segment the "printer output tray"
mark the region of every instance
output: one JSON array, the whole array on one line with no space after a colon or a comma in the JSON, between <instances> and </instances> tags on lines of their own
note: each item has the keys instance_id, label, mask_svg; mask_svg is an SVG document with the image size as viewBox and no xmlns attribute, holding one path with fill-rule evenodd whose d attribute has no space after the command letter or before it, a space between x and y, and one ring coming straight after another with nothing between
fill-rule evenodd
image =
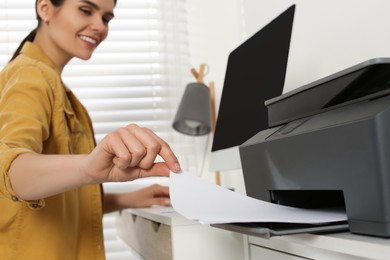
<instances>
[{"instance_id":1,"label":"printer output tray","mask_svg":"<svg viewBox=\"0 0 390 260\"><path fill-rule=\"evenodd\" d=\"M311 116L343 106L369 99L376 98L380 96L388 95L390 92L389 75L390 71L390 58L375 58L356 65L316 81L308 84L282 95L266 101L265 104L267 106L269 126L271 127L287 123L291 121Z\"/></svg>"},{"instance_id":2,"label":"printer output tray","mask_svg":"<svg viewBox=\"0 0 390 260\"><path fill-rule=\"evenodd\" d=\"M267 238L274 236L289 235L303 233L324 233L335 232L348 231L349 227L347 221L341 222L336 222L321 224L307 224L285 223L236 223L216 224L212 224L211 226L222 229L249 235Z\"/></svg>"}]
</instances>

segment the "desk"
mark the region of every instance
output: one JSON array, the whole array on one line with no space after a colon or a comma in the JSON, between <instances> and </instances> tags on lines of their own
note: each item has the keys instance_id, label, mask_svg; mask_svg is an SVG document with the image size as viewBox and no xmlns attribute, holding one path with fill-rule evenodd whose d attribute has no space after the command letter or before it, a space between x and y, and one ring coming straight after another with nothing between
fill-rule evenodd
<instances>
[{"instance_id":1,"label":"desk","mask_svg":"<svg viewBox=\"0 0 390 260\"><path fill-rule=\"evenodd\" d=\"M337 233L324 235L305 234L271 237L270 239L251 236L245 237L245 259L271 259L275 260L288 259L328 259L335 260L340 259L344 260L373 259L390 259L390 239L365 236L352 234L348 232Z\"/></svg>"},{"instance_id":2,"label":"desk","mask_svg":"<svg viewBox=\"0 0 390 260\"><path fill-rule=\"evenodd\" d=\"M155 207L144 209L130 209L122 211L118 216L116 225L118 233L122 240L146 260L163 260L167 259L180 260L222 260L253 260L262 259L282 260L305 259L325 259L338 260L379 259L390 260L390 239L359 235L343 232L323 235L317 234L303 234L279 236L268 238L246 235L206 225L202 225L194 221L186 219L171 208Z\"/></svg>"},{"instance_id":3,"label":"desk","mask_svg":"<svg viewBox=\"0 0 390 260\"><path fill-rule=\"evenodd\" d=\"M221 259L226 260L238 260L243 259L244 253L244 235L211 227L207 225L202 225L194 221L186 219L171 208L167 207L153 207L142 209L128 209L121 212L117 217L116 226L119 237L145 260L217 260Z\"/></svg>"}]
</instances>

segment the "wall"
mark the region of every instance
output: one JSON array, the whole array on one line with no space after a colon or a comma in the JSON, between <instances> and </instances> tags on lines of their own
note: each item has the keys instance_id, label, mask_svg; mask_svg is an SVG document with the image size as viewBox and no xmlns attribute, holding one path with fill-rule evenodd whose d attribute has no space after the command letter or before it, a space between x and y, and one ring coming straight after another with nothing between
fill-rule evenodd
<instances>
[{"instance_id":1,"label":"wall","mask_svg":"<svg viewBox=\"0 0 390 260\"><path fill-rule=\"evenodd\" d=\"M215 0L211 1L199 0L188 0L190 43L193 66L206 61L210 66L210 73L205 80L216 80L217 103L219 100L222 88L228 54L243 41L268 23L292 4L296 4L295 18L285 85L285 92L291 90L369 59L377 57L390 57L390 17L387 13L390 9L390 0L373 0L369 1L357 0L298 0L294 1L288 0ZM223 185L233 187L240 192L244 192L242 175L241 171L223 172Z\"/></svg>"},{"instance_id":2,"label":"wall","mask_svg":"<svg viewBox=\"0 0 390 260\"><path fill-rule=\"evenodd\" d=\"M215 0L211 1L203 0L187 0L190 48L191 62L193 66L197 68L202 63L207 63L209 66L209 73L205 78L206 84L210 81L215 81L217 90L217 96L219 96L222 89L228 55L241 41L242 27L239 22L240 9L239 0Z\"/></svg>"},{"instance_id":3,"label":"wall","mask_svg":"<svg viewBox=\"0 0 390 260\"><path fill-rule=\"evenodd\" d=\"M390 57L390 34L388 33L390 24L390 17L388 13L390 9L390 1L384 0L373 0L369 1L355 0L329 0L323 1L317 0L313 1L298 0L294 1L288 0L271 1L267 0L243 0L245 15L245 33L250 35L266 24L275 16L295 3L296 9L285 87L285 92L308 83L369 59L379 57Z\"/></svg>"},{"instance_id":4,"label":"wall","mask_svg":"<svg viewBox=\"0 0 390 260\"><path fill-rule=\"evenodd\" d=\"M242 42L243 28L241 24L241 3L237 0L215 0L211 1L203 0L187 0L189 30L189 34L191 61L192 66L198 69L200 64L204 63L208 64L209 72L205 78L206 85L211 81L215 81L216 91L216 106L218 110L220 97L224 80L227 61L229 53ZM230 187L241 186L240 191L243 186L241 171L237 174L223 173L223 184ZM206 139L195 137L199 139L197 153L200 158L200 165L202 164L204 148L207 143ZM208 171L207 153L202 177L207 178L211 181L214 181L214 175ZM211 151L211 140L209 140L207 151Z\"/></svg>"}]
</instances>

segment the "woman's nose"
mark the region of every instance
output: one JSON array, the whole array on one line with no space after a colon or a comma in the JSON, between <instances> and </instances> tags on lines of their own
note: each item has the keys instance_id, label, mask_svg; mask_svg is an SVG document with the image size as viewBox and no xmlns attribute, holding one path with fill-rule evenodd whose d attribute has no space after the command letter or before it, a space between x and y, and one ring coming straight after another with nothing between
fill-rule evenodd
<instances>
[{"instance_id":1,"label":"woman's nose","mask_svg":"<svg viewBox=\"0 0 390 260\"><path fill-rule=\"evenodd\" d=\"M99 32L103 32L107 30L107 26L106 25L101 17L96 17L98 18L94 18L93 22L92 20L91 28L95 31Z\"/></svg>"}]
</instances>

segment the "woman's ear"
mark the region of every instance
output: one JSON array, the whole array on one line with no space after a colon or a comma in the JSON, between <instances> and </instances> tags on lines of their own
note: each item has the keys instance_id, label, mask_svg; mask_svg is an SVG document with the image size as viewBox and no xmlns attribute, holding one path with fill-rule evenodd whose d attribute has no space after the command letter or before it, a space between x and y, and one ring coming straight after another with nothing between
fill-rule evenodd
<instances>
[{"instance_id":1,"label":"woman's ear","mask_svg":"<svg viewBox=\"0 0 390 260\"><path fill-rule=\"evenodd\" d=\"M36 8L38 16L42 19L41 20L45 22L49 22L51 14L52 6L50 2L50 0L37 0L37 4Z\"/></svg>"}]
</instances>

